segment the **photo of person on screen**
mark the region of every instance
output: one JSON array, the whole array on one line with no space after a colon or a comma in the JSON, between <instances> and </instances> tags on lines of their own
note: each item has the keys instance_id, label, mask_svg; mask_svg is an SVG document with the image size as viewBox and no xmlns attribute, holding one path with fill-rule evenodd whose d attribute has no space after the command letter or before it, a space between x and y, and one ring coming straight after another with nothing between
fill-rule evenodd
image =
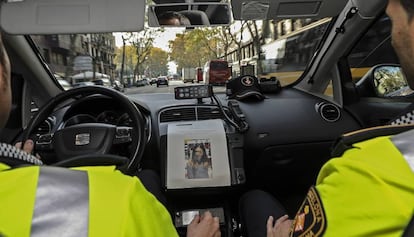
<instances>
[{"instance_id":1,"label":"photo of person on screen","mask_svg":"<svg viewBox=\"0 0 414 237\"><path fill-rule=\"evenodd\" d=\"M189 179L199 179L212 178L212 170L211 159L208 155L206 149L205 144L201 143L196 143L192 148L192 153L190 159L187 160L186 169L186 177Z\"/></svg>"}]
</instances>

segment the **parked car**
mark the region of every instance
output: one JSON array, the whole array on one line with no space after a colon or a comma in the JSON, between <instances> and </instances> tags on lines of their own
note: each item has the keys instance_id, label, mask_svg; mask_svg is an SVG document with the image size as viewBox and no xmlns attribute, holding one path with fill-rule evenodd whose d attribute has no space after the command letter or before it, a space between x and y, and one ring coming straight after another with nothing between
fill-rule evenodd
<instances>
[{"instance_id":1,"label":"parked car","mask_svg":"<svg viewBox=\"0 0 414 237\"><path fill-rule=\"evenodd\" d=\"M156 83L157 87L161 86L162 85L168 86L169 85L168 78L165 76L160 76L159 78L158 76Z\"/></svg>"},{"instance_id":2,"label":"parked car","mask_svg":"<svg viewBox=\"0 0 414 237\"><path fill-rule=\"evenodd\" d=\"M121 92L125 92L125 88L119 80L114 80L113 84L113 88Z\"/></svg>"},{"instance_id":3,"label":"parked car","mask_svg":"<svg viewBox=\"0 0 414 237\"><path fill-rule=\"evenodd\" d=\"M72 87L68 81L64 79L57 79L59 83L62 87L64 90L68 90L72 88Z\"/></svg>"},{"instance_id":4,"label":"parked car","mask_svg":"<svg viewBox=\"0 0 414 237\"><path fill-rule=\"evenodd\" d=\"M147 78L142 78L144 79L137 80L135 84L137 87L145 86L149 85L149 82Z\"/></svg>"},{"instance_id":5,"label":"parked car","mask_svg":"<svg viewBox=\"0 0 414 237\"><path fill-rule=\"evenodd\" d=\"M106 78L98 78L100 79L96 79L92 81L95 85L99 85L107 87L112 87L111 84L111 83L110 79Z\"/></svg>"},{"instance_id":6,"label":"parked car","mask_svg":"<svg viewBox=\"0 0 414 237\"><path fill-rule=\"evenodd\" d=\"M73 83L73 87L77 87L86 86L97 85L93 82L89 81L84 81L86 82L78 82L74 84Z\"/></svg>"},{"instance_id":7,"label":"parked car","mask_svg":"<svg viewBox=\"0 0 414 237\"><path fill-rule=\"evenodd\" d=\"M157 82L157 78L151 78L150 83L150 85L156 84Z\"/></svg>"}]
</instances>

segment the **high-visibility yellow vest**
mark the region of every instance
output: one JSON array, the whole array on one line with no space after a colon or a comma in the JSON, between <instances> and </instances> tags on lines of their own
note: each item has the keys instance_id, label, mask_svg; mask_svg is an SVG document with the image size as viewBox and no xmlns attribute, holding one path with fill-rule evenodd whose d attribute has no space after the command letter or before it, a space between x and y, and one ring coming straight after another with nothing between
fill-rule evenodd
<instances>
[{"instance_id":1,"label":"high-visibility yellow vest","mask_svg":"<svg viewBox=\"0 0 414 237\"><path fill-rule=\"evenodd\" d=\"M138 178L124 175L111 166L102 167L85 167L69 169L43 166L30 166L11 169L6 165L0 163L0 236L11 237L40 236L56 236L60 237L73 236L80 237L85 236L106 236L110 237L125 236L178 236L169 214L165 207L150 193L146 190Z\"/></svg>"},{"instance_id":2,"label":"high-visibility yellow vest","mask_svg":"<svg viewBox=\"0 0 414 237\"><path fill-rule=\"evenodd\" d=\"M384 136L353 144L353 148L349 149L339 158L332 159L323 166L317 178L316 186L310 190L305 201L298 212L292 227L292 236L317 236L352 237L356 236L395 237L400 237L407 226L414 213L414 129L394 136Z\"/></svg>"}]
</instances>

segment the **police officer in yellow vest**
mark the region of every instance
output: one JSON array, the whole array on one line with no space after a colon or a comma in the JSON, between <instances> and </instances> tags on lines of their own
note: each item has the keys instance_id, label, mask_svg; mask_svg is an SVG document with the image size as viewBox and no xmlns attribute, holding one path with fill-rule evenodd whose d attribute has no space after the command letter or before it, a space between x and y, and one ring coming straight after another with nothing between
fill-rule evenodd
<instances>
[{"instance_id":1,"label":"police officer in yellow vest","mask_svg":"<svg viewBox=\"0 0 414 237\"><path fill-rule=\"evenodd\" d=\"M13 168L0 161L0 237L11 237L38 236L80 237L95 236L152 236L157 237L178 236L168 211L152 194L148 192L138 178L125 175L111 166L103 166L76 168L70 169L35 165ZM0 37L0 127L4 126L7 120L11 105L10 70L9 60ZM211 237L220 236L219 220L207 212L202 217L196 216L188 227L187 232L187 237ZM13 157L26 160L35 164L41 164L40 160L11 145L0 144L0 157ZM24 150L30 152L33 148L33 141L28 141L23 146Z\"/></svg>"},{"instance_id":2,"label":"police officer in yellow vest","mask_svg":"<svg viewBox=\"0 0 414 237\"><path fill-rule=\"evenodd\" d=\"M414 129L384 127L347 135L343 141L353 141L344 143L349 149L336 150L340 158L333 158L323 166L318 176L315 186L311 188L296 215L293 219L289 219L283 206L273 197L269 194L259 190L250 191L243 196L240 201L241 215L249 237L322 236L390 236L408 236L406 228L413 216L414 212ZM388 0L387 13L392 21L392 43L398 55L405 74L411 88L414 88L414 0ZM362 133L374 135L375 138L364 141L359 138ZM395 134L389 136L390 131Z\"/></svg>"}]
</instances>

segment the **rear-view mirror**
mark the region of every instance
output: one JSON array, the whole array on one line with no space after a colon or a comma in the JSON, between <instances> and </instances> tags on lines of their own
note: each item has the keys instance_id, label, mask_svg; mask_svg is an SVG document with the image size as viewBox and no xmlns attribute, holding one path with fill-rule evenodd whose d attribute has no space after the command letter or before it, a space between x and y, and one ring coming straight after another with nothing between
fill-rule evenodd
<instances>
[{"instance_id":1,"label":"rear-view mirror","mask_svg":"<svg viewBox=\"0 0 414 237\"><path fill-rule=\"evenodd\" d=\"M157 27L161 26L166 27L195 27L228 25L232 22L232 17L230 5L227 3L220 3L214 2L202 3L198 2L196 3L175 3L151 5L148 8L148 16L149 26L153 27Z\"/></svg>"}]
</instances>

